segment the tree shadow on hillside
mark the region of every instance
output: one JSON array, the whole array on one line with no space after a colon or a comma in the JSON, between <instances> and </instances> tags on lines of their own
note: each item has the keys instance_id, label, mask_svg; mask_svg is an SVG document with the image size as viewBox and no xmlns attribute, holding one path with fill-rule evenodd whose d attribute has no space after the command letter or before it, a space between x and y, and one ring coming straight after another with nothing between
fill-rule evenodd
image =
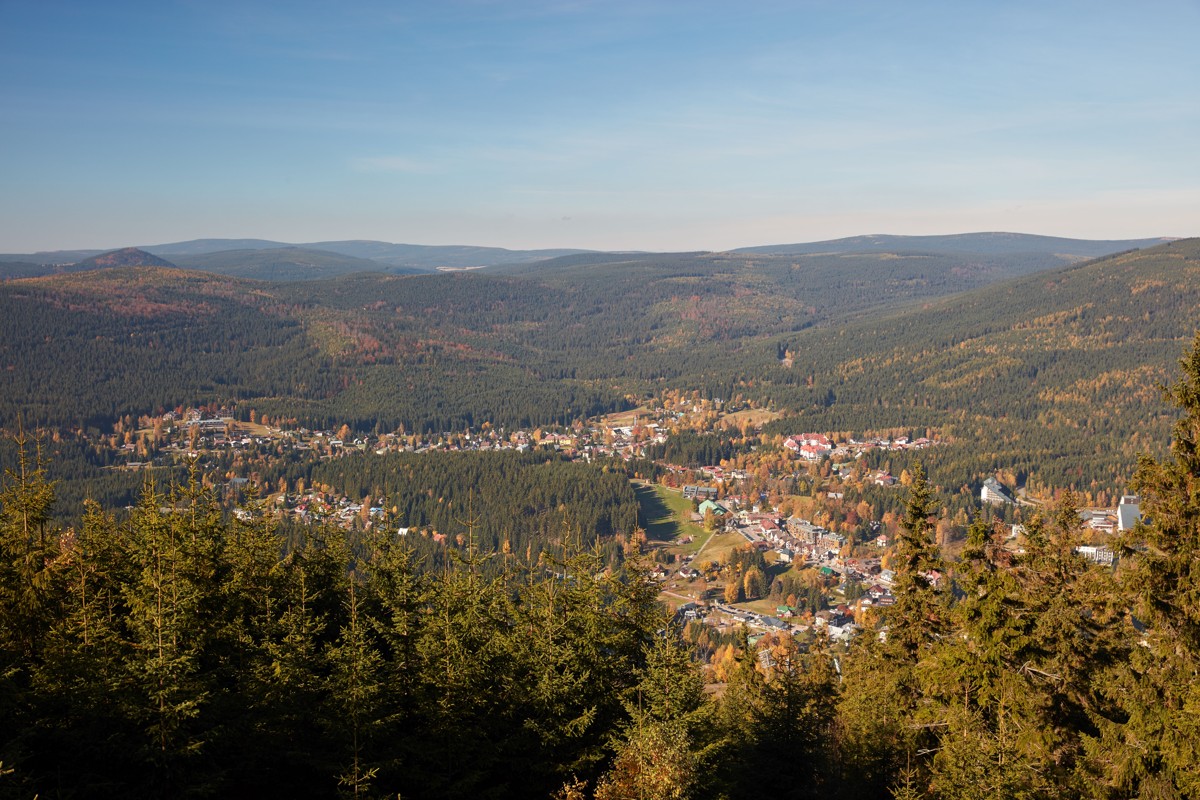
<instances>
[{"instance_id":1,"label":"tree shadow on hillside","mask_svg":"<svg viewBox=\"0 0 1200 800\"><path fill-rule=\"evenodd\" d=\"M652 542L668 542L674 540L681 532L681 527L673 511L663 500L652 485L635 486L635 491L639 507L639 522L646 532L647 539Z\"/></svg>"}]
</instances>

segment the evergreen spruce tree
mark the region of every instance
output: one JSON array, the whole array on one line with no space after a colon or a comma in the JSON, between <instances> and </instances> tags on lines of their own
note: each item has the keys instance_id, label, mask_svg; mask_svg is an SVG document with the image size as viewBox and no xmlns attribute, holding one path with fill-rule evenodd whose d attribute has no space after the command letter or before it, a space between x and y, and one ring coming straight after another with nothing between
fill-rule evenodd
<instances>
[{"instance_id":1,"label":"evergreen spruce tree","mask_svg":"<svg viewBox=\"0 0 1200 800\"><path fill-rule=\"evenodd\" d=\"M1120 610L1109 572L1088 562L1075 551L1081 525L1072 496L1064 495L1050 519L1037 518L1028 523L1023 553L1003 547L1003 533L978 520L969 530L967 544L954 574L961 595L952 612L952 632L937 650L929 674L929 695L940 709L939 745L933 762L931 787L941 797L1081 797L1090 795L1092 784L1087 753L1106 708L1098 691L1108 670L1124 656Z\"/></svg>"},{"instance_id":2,"label":"evergreen spruce tree","mask_svg":"<svg viewBox=\"0 0 1200 800\"><path fill-rule=\"evenodd\" d=\"M738 642L740 653L718 706L717 723L724 739L713 758L717 793L730 798L748 798L766 795L790 798L823 797L829 790L831 745L837 697L837 689L833 662L820 638L803 654L790 634L761 649L751 645L743 629Z\"/></svg>"},{"instance_id":3,"label":"evergreen spruce tree","mask_svg":"<svg viewBox=\"0 0 1200 800\"><path fill-rule=\"evenodd\" d=\"M90 787L105 787L111 792L132 791L145 765L134 756L141 747L142 734L129 710L137 703L125 668L132 654L124 624L127 614L122 592L133 580L126 540L115 519L89 500L81 526L63 537L62 615L48 631L43 658L34 665L36 686L41 699L40 740L36 748L45 755L66 752L75 754L68 762L55 758L41 760L40 772L66 791L82 791ZM105 742L107 746L99 749L94 743Z\"/></svg>"},{"instance_id":4,"label":"evergreen spruce tree","mask_svg":"<svg viewBox=\"0 0 1200 800\"><path fill-rule=\"evenodd\" d=\"M595 796L599 800L640 800L646 798L677 800L711 795L704 782L712 766L705 761L713 755L713 722L710 704L706 703L699 672L677 630L667 627L654 639L636 685L627 695L625 703L630 720L621 735L612 766L598 781Z\"/></svg>"},{"instance_id":5,"label":"evergreen spruce tree","mask_svg":"<svg viewBox=\"0 0 1200 800\"><path fill-rule=\"evenodd\" d=\"M962 595L952 612L953 632L935 652L926 689L938 708L937 742L929 779L933 794L943 797L1038 797L1038 786L1046 788L1036 764L1031 764L1015 741L1022 732L1027 740L1040 734L1039 719L1031 718L1027 707L1020 713L1013 707L1027 699L1030 688L1021 670L1029 666L1018 661L1034 640L1033 632L1037 619L1028 606L1039 598L1025 594L1015 574L1015 556L1000 546L990 525L980 518L969 528L965 547L955 570L955 582ZM904 782L905 789L912 789L912 780Z\"/></svg>"},{"instance_id":6,"label":"evergreen spruce tree","mask_svg":"<svg viewBox=\"0 0 1200 800\"><path fill-rule=\"evenodd\" d=\"M281 595L276 619L263 645L264 655L256 670L255 705L259 710L254 744L260 771L250 785L264 785L262 790L301 796L316 794L333 795L346 766L342 755L345 738L337 733L341 724L340 712L329 703L332 668L329 653L344 622L347 565L340 535L319 529L310 530L301 546L289 553L279 564Z\"/></svg>"},{"instance_id":7,"label":"evergreen spruce tree","mask_svg":"<svg viewBox=\"0 0 1200 800\"><path fill-rule=\"evenodd\" d=\"M933 519L936 509L932 488L928 486L923 466L917 461L911 470L912 480L898 538L897 554L893 563L896 577L893 592L897 602L887 611L887 641L907 663L916 663L946 630L948 594L945 590L945 566L935 540Z\"/></svg>"},{"instance_id":8,"label":"evergreen spruce tree","mask_svg":"<svg viewBox=\"0 0 1200 800\"><path fill-rule=\"evenodd\" d=\"M721 793L732 797L738 786L747 776L755 764L756 722L768 715L767 702L766 677L758 667L757 649L750 643L748 630L744 626L738 630L735 646L736 656L727 674L726 685L717 709L717 725L723 738L716 759L717 781Z\"/></svg>"},{"instance_id":9,"label":"evergreen spruce tree","mask_svg":"<svg viewBox=\"0 0 1200 800\"><path fill-rule=\"evenodd\" d=\"M844 682L838 713L839 746L843 790L847 796L880 796L903 784L923 791L929 780L930 757L937 749L937 729L946 724L927 691L931 657L948 630L949 596L944 564L934 540L933 516L936 508L922 465L918 462L910 469L911 483L895 559L894 605L885 610L883 631L860 634L843 663Z\"/></svg>"},{"instance_id":10,"label":"evergreen spruce tree","mask_svg":"<svg viewBox=\"0 0 1200 800\"><path fill-rule=\"evenodd\" d=\"M6 469L0 484L0 763L9 774L2 779L11 786L24 784L30 772L24 760L36 756L35 726L40 698L32 683L36 664L45 653L45 635L59 614L61 566L59 532L52 524L51 512L55 497L53 485L47 478L39 441L21 430L15 438L17 456L15 468Z\"/></svg>"},{"instance_id":11,"label":"evergreen spruce tree","mask_svg":"<svg viewBox=\"0 0 1200 800\"><path fill-rule=\"evenodd\" d=\"M416 791L446 798L483 796L486 789L500 796L510 790L510 784L528 778L503 762L502 749L514 733L523 740L522 733L506 724L512 719L507 709L515 692L512 683L522 678L512 661L512 642L509 637L512 599L503 579L483 577L480 557L470 547L463 557L455 552L430 587L431 607L418 635L417 657L421 667L418 679L423 683L421 715L425 742L409 766L407 779L418 781Z\"/></svg>"},{"instance_id":12,"label":"evergreen spruce tree","mask_svg":"<svg viewBox=\"0 0 1200 800\"><path fill-rule=\"evenodd\" d=\"M381 525L371 539L366 585L362 588L368 598L365 608L382 658L379 668L380 715L374 758L379 770L377 778L379 786L409 789L412 769L426 743L423 733L425 718L421 715L430 687L423 677L424 667L418 647L432 601L430 579L423 573L406 537L399 537L389 525Z\"/></svg>"},{"instance_id":13,"label":"evergreen spruce tree","mask_svg":"<svg viewBox=\"0 0 1200 800\"><path fill-rule=\"evenodd\" d=\"M585 550L574 545L559 559L543 553L541 569L521 588L515 613L514 654L524 673L517 706L521 727L536 737L530 753L539 762L528 765L531 775L543 775L549 790L573 776L595 777L609 755L610 739L628 720L626 693L635 686L657 632L667 628L667 619L657 601L657 588L638 564L628 561L621 569L607 566L602 552L596 546Z\"/></svg>"},{"instance_id":14,"label":"evergreen spruce tree","mask_svg":"<svg viewBox=\"0 0 1200 800\"><path fill-rule=\"evenodd\" d=\"M283 540L273 514L261 500L252 484L244 501L228 519L211 521L206 539L209 543L206 599L203 605L210 632L203 664L207 681L218 688L206 702L206 716L213 731L206 746L206 759L228 784L250 787L279 787L283 784L275 761L263 755L273 741L275 715L271 705L272 646L281 634L280 618L286 607L286 591L282 560Z\"/></svg>"},{"instance_id":15,"label":"evergreen spruce tree","mask_svg":"<svg viewBox=\"0 0 1200 800\"><path fill-rule=\"evenodd\" d=\"M1121 542L1127 563L1122 576L1138 629L1127 666L1110 677L1108 697L1120 706L1124 717L1106 725L1097 754L1107 765L1105 780L1113 794L1123 797L1200 797L1200 664L1200 332L1181 362L1182 375L1166 394L1182 414L1174 426L1170 460L1160 461L1142 456L1133 482L1145 520Z\"/></svg>"},{"instance_id":16,"label":"evergreen spruce tree","mask_svg":"<svg viewBox=\"0 0 1200 800\"><path fill-rule=\"evenodd\" d=\"M207 637L201 610L204 597L202 553L207 547L198 520L208 511L185 506L180 492L162 496L148 480L141 501L131 514L128 555L135 575L123 588L131 647L125 664L126 678L136 698L131 711L144 732L141 752L149 769L144 793L156 796L178 795L191 777L188 763L205 744L197 722L207 695L200 669Z\"/></svg>"},{"instance_id":17,"label":"evergreen spruce tree","mask_svg":"<svg viewBox=\"0 0 1200 800\"><path fill-rule=\"evenodd\" d=\"M22 431L16 436L17 462L15 468L5 470L0 496L0 657L3 670L11 669L39 655L42 645L42 635L55 615L54 566L59 550L59 533L52 524L51 512L55 497L53 485L47 478L39 441Z\"/></svg>"},{"instance_id":18,"label":"evergreen spruce tree","mask_svg":"<svg viewBox=\"0 0 1200 800\"><path fill-rule=\"evenodd\" d=\"M339 720L347 762L338 780L345 796L356 798L366 797L379 768L368 763L369 739L378 727L381 686L380 677L382 658L373 644L369 622L366 618L355 584L352 580L348 586L346 602L346 622L328 656L332 667L330 697L332 719Z\"/></svg>"}]
</instances>

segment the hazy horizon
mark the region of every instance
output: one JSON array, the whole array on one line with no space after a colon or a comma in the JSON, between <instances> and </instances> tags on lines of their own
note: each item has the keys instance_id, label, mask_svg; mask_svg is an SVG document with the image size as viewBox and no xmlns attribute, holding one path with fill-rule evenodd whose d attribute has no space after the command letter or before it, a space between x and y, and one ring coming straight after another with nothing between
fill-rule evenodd
<instances>
[{"instance_id":1,"label":"hazy horizon","mask_svg":"<svg viewBox=\"0 0 1200 800\"><path fill-rule=\"evenodd\" d=\"M747 248L815 244L860 238L867 239L879 237L918 238L994 235L1003 236L1037 236L1084 241L1137 241L1151 239L1174 240L1189 238L1169 235L1137 237L1073 237L1050 234L1032 234L1021 231L959 231L945 234L906 234L872 233L790 242L762 242L725 248L681 248L674 250L655 250L623 248L528 247L506 247L474 242L423 243L419 242L390 242L380 239L323 239L307 241L291 241L275 240L264 237L222 237L202 236L189 239L155 241L104 247L89 246L44 248L36 250L6 251L5 255L87 251L110 252L125 249L157 248L169 245L210 241L228 241L233 243L228 250L259 249L238 247L236 243L251 240L269 242L282 248L298 247L319 250L319 245L356 241L401 246L438 248L436 247L493 248L515 251L564 250L592 250L615 253L730 252Z\"/></svg>"}]
</instances>

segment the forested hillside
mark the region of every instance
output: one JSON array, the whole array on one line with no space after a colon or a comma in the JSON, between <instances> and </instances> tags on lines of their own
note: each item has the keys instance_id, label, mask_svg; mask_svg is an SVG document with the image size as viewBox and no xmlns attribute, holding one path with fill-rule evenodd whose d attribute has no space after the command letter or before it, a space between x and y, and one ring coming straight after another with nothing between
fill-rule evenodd
<instances>
[{"instance_id":1,"label":"forested hillside","mask_svg":"<svg viewBox=\"0 0 1200 800\"><path fill-rule=\"evenodd\" d=\"M794 356L791 367L777 366L762 375L762 391L775 405L800 412L803 423L774 423L780 431L796 424L819 430L861 430L875 427L938 428L952 435L958 444L930 456L931 467L948 488L970 481L969 466L984 463L1034 477L1035 484L1086 489L1127 481L1139 453L1162 453L1173 416L1158 391L1199 324L1195 312L1200 305L1200 240L1184 240L1145 251L1111 257L983 289L911 313L822 330L786 340Z\"/></svg>"},{"instance_id":2,"label":"forested hillside","mask_svg":"<svg viewBox=\"0 0 1200 800\"><path fill-rule=\"evenodd\" d=\"M392 278L371 274L293 284L241 285L211 279L147 272L51 278L3 286L10 335L5 340L16 385L5 416L23 406L32 418L52 424L198 401L256 399L267 410L313 420L342 419L356 425L446 429L489 421L513 426L569 419L618 407L624 394L651 391L658 381L715 376L728 387L740 368L772 350L763 337L960 290L980 283L945 260L841 259L801 265L788 260L682 255L638 258L632 262L537 274L534 279L460 274ZM60 386L39 365L68 364L81 375L89 362L101 367L95 402L62 409ZM106 376L120 381L136 375L122 409L104 390ZM297 379L290 388L277 382L272 371L281 360L294 362ZM127 375L109 366L127 349ZM128 342L113 333L130 326Z\"/></svg>"},{"instance_id":3,"label":"forested hillside","mask_svg":"<svg viewBox=\"0 0 1200 800\"><path fill-rule=\"evenodd\" d=\"M269 396L328 396L337 388L330 367L297 321L279 313L271 298L228 281L185 271L138 268L84 272L5 284L0 291L0 359L6 374L3 415L5 427L13 427L18 413L31 425L63 425L84 427L110 424L118 415L139 409L170 407L189 398L215 397L233 399Z\"/></svg>"},{"instance_id":4,"label":"forested hillside","mask_svg":"<svg viewBox=\"0 0 1200 800\"><path fill-rule=\"evenodd\" d=\"M165 269L109 270L6 282L0 288L0 363L8 376L0 416L9 428L20 412L31 425L104 426L119 416L217 402L326 428L346 423L358 430L450 431L489 422L512 428L570 421L620 408L669 388L764 404L799 419L778 421L775 430L938 429L957 446L939 451L939 474L949 490L969 484L981 472L1004 468L1041 486L1120 487L1138 451L1154 451L1170 419L1155 390L1195 325L1197 242L1184 241L995 284L986 264L965 264L949 256L756 256L708 254L641 256L570 256L513 274L456 273L405 277L365 274L290 283L254 283Z\"/></svg>"}]
</instances>

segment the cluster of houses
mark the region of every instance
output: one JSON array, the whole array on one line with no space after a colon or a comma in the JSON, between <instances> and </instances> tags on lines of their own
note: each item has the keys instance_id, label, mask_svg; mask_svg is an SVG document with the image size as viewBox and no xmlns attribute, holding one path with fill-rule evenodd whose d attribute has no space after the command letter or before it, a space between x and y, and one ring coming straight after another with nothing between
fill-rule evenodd
<instances>
[{"instance_id":1,"label":"cluster of houses","mask_svg":"<svg viewBox=\"0 0 1200 800\"><path fill-rule=\"evenodd\" d=\"M827 456L835 449L832 441L823 434L811 433L789 436L784 442L784 447L798 457L811 461L817 461Z\"/></svg>"},{"instance_id":2,"label":"cluster of houses","mask_svg":"<svg viewBox=\"0 0 1200 800\"><path fill-rule=\"evenodd\" d=\"M344 496L333 496L318 492L311 492L303 495L282 495L277 498L277 505L296 520L305 523L319 523L332 524L347 529L358 523L367 528L384 516L383 507L364 507L362 503L357 503Z\"/></svg>"},{"instance_id":3,"label":"cluster of houses","mask_svg":"<svg viewBox=\"0 0 1200 800\"><path fill-rule=\"evenodd\" d=\"M1111 534L1132 530L1141 517L1140 508L1140 498L1135 495L1126 495L1121 497L1120 502L1116 508L1105 508L1085 509L1078 511L1084 527L1097 532Z\"/></svg>"},{"instance_id":4,"label":"cluster of houses","mask_svg":"<svg viewBox=\"0 0 1200 800\"><path fill-rule=\"evenodd\" d=\"M777 563L801 563L818 569L822 577L845 586L856 583L863 587L861 596L818 613L812 623L834 640L847 641L857 630L853 620L857 609L891 605L896 601L890 592L895 573L881 567L881 558L844 558L840 555L847 538L801 517L783 518L774 513L757 508L739 509L740 502L736 499L720 501L710 498L700 503L700 512L720 516L725 530L740 533L748 544L773 555ZM807 629L794 622L798 610L786 605L777 606L774 616L720 603L689 602L680 607L677 612L681 620L710 621L715 612L722 621L749 625L752 629L800 632ZM706 578L698 570L686 564L675 571L659 563L651 572L651 577L664 581L674 578L691 581ZM689 494L695 498L701 495L694 491ZM941 576L933 575L930 580L939 580Z\"/></svg>"},{"instance_id":5,"label":"cluster of houses","mask_svg":"<svg viewBox=\"0 0 1200 800\"><path fill-rule=\"evenodd\" d=\"M703 602L691 601L680 606L676 611L676 619L682 622L699 621L710 623L745 625L752 630L761 632L802 633L808 630L808 626L796 624L797 610L789 605L776 606L775 615L756 612L719 603L712 605ZM840 603L832 608L819 611L813 616L812 628L827 635L831 640L845 642L852 638L860 628L855 621L855 611L848 604ZM750 642L754 644L757 636L752 636Z\"/></svg>"},{"instance_id":6,"label":"cluster of houses","mask_svg":"<svg viewBox=\"0 0 1200 800\"><path fill-rule=\"evenodd\" d=\"M662 410L643 419L633 417L632 424L611 426L599 420L561 430L509 431L484 426L484 430L420 435L393 433L354 436L345 427L339 432L301 428L286 429L237 421L230 410L189 408L165 413L154 421L156 431L165 431L169 441L163 445L161 438L156 449L165 455L192 457L208 452L268 454L279 449L310 453L315 458L335 458L355 452L370 452L380 455L403 452L422 453L469 451L527 451L538 448L549 449L583 460L612 458L635 459L645 457L647 446L666 442L668 426L681 420L683 412ZM926 447L933 443L927 439L875 439L837 444L825 434L807 433L786 438L783 446L807 460L855 455L877 447L895 450ZM699 471L712 485L748 479L746 471L713 465ZM718 501L718 490L711 486L687 485L684 496L702 501ZM140 468L154 463L153 451L144 453L128 443L129 468ZM786 541L778 543L777 554L784 559L808 557ZM879 486L892 486L897 480L882 470L866 477ZM724 519L731 509L726 502L710 509ZM686 468L666 464L667 469L687 474ZM149 460L131 460L141 453ZM840 492L831 491L832 496L841 497Z\"/></svg>"},{"instance_id":7,"label":"cluster of houses","mask_svg":"<svg viewBox=\"0 0 1200 800\"><path fill-rule=\"evenodd\" d=\"M699 471L702 476L717 483L724 483L728 480L733 480L738 481L747 479L748 475L745 470L735 469L731 469L727 470L720 466L711 465L701 466Z\"/></svg>"},{"instance_id":8,"label":"cluster of houses","mask_svg":"<svg viewBox=\"0 0 1200 800\"><path fill-rule=\"evenodd\" d=\"M227 408L215 412L189 407L178 412L170 411L155 419L156 429L166 433L169 441L157 445L163 452L191 455L214 450L239 451L281 444L290 450L315 452L327 458L358 451L382 454L395 452L482 451L528 451L535 448L551 449L584 459L619 457L627 460L644 457L646 446L666 441L665 429L656 422L632 426L605 427L598 424L561 431L507 431L488 428L482 431L450 432L414 436L397 433L387 433L374 436L350 436L344 427L341 435L331 430L312 430L302 427L285 429L245 423L234 418ZM132 453L136 448L128 443L119 448Z\"/></svg>"},{"instance_id":9,"label":"cluster of houses","mask_svg":"<svg viewBox=\"0 0 1200 800\"><path fill-rule=\"evenodd\" d=\"M876 449L892 451L920 450L931 446L936 442L924 437L913 440L903 436L892 439L876 438L864 440L848 439L845 443L838 445L825 435L818 433L806 433L787 437L783 443L784 448L799 458L809 461L819 461L825 458L853 458Z\"/></svg>"},{"instance_id":10,"label":"cluster of houses","mask_svg":"<svg viewBox=\"0 0 1200 800\"><path fill-rule=\"evenodd\" d=\"M773 552L777 560L786 563L834 563L846 542L846 537L799 517L782 518L771 512L752 509L733 513L725 512L722 516L725 529L741 534L749 544L765 552ZM725 510L720 504L712 503L714 513ZM701 503L701 510L705 510L705 505Z\"/></svg>"},{"instance_id":11,"label":"cluster of houses","mask_svg":"<svg viewBox=\"0 0 1200 800\"><path fill-rule=\"evenodd\" d=\"M1099 534L1111 534L1123 533L1133 529L1141 518L1140 499L1137 495L1124 495L1116 508L1082 509L1079 514L1084 527ZM1075 551L1091 562L1105 566L1112 566L1115 560L1114 551L1106 544L1099 545L1079 545Z\"/></svg>"}]
</instances>

